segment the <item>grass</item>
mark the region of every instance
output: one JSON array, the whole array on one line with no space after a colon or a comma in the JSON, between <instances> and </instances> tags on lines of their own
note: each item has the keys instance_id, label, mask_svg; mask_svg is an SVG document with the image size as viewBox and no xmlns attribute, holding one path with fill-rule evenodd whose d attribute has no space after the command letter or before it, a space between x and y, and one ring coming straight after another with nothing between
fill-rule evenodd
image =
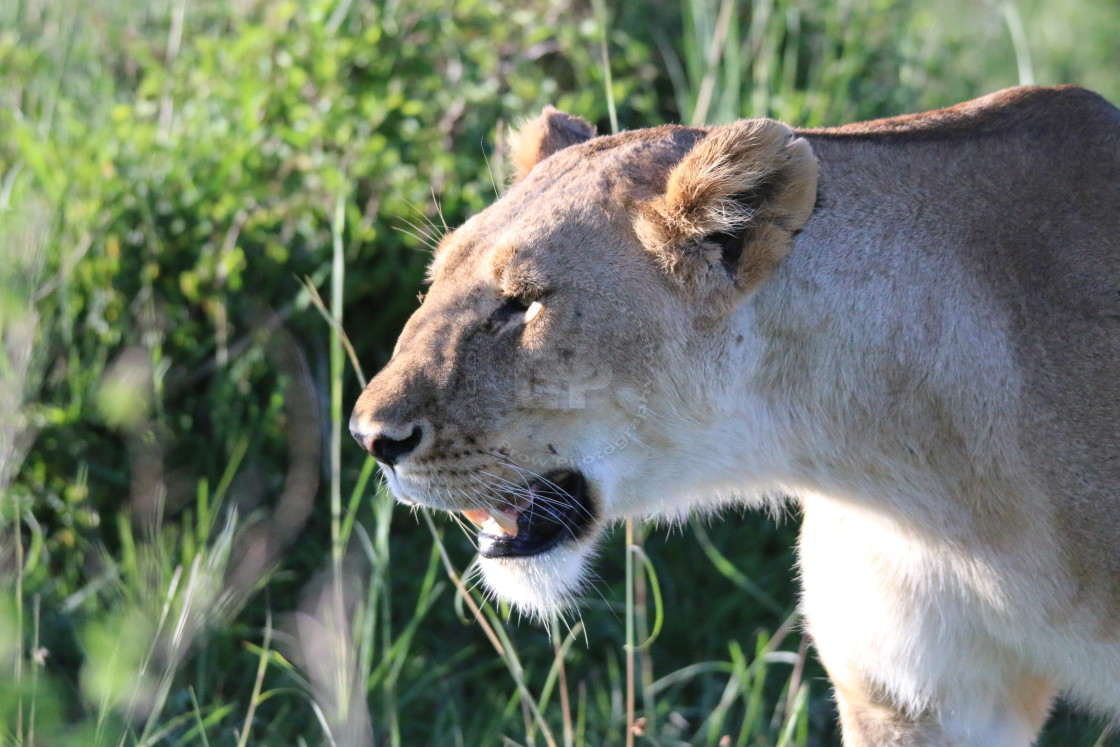
<instances>
[{"instance_id":1,"label":"grass","mask_svg":"<svg viewBox=\"0 0 1120 747\"><path fill-rule=\"evenodd\" d=\"M438 745L829 744L837 741L827 684L798 627L790 571L795 530L749 514L662 532L631 523L611 536L595 594L569 626L546 631L489 602L470 582L471 543L446 523L401 511L378 484L373 464L344 437L347 412L365 375L383 358L412 302L423 258L394 215L433 231L462 220L492 197L489 169L504 173L494 127L553 102L614 129L671 120L724 121L747 113L819 125L948 103L1031 76L1043 84L1081 78L1118 98L1106 71L1117 14L1080 1L1075 12L1034 1L940 13L919 2L689 1L680 12L661 2L599 3L577 18L565 3L540 1L521 9L499 3L275 2L54 3L19 0L0 7L0 430L0 625L0 743L27 745ZM1045 744L1104 744L1099 725L1060 711Z\"/></svg>"}]
</instances>

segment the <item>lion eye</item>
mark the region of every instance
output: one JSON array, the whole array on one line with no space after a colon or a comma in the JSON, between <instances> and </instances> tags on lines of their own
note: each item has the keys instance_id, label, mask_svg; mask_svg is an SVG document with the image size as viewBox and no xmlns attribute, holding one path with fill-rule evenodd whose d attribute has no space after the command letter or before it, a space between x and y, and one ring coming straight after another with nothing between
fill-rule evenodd
<instances>
[{"instance_id":1,"label":"lion eye","mask_svg":"<svg viewBox=\"0 0 1120 747\"><path fill-rule=\"evenodd\" d=\"M529 322L539 314L543 308L542 302L521 296L505 298L503 304L496 312L495 319L500 320L504 323L524 324Z\"/></svg>"},{"instance_id":2,"label":"lion eye","mask_svg":"<svg viewBox=\"0 0 1120 747\"><path fill-rule=\"evenodd\" d=\"M504 299L504 305L507 310L518 312L526 312L535 302L522 296L513 296Z\"/></svg>"}]
</instances>

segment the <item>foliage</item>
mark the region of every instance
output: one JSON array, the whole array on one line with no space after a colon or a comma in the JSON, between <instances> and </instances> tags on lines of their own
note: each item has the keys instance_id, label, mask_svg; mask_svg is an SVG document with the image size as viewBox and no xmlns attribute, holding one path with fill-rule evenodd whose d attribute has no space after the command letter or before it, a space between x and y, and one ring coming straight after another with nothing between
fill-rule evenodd
<instances>
[{"instance_id":1,"label":"foliage","mask_svg":"<svg viewBox=\"0 0 1120 747\"><path fill-rule=\"evenodd\" d=\"M149 353L157 393L154 427L172 462L192 467L185 484L169 486L173 506L192 500L194 476L217 478L249 423L268 423L286 386L254 334L281 321L313 349L323 330L299 286L301 276L321 285L329 270L330 214L337 195L345 197L349 301L361 319L359 350L364 360L376 359L413 305L412 293L425 260L406 224L427 222L433 193L451 222L483 207L495 188L484 162L494 123L532 111L553 98L593 114L598 67L583 49L581 32L557 23L566 36L553 37L528 10L503 16L500 7L482 3L364 6L339 15L334 2L286 3L228 20L230 28L195 35L163 50L149 36L132 40L119 63L133 70L111 104L17 89L2 112L3 160L56 207L54 245L66 249L48 255L49 290L38 306L58 333L47 337L51 371L39 398L47 404L37 448L21 480L39 505L68 506L66 492L84 464L94 511L129 482L98 395L104 372L122 351L136 346ZM35 27L6 33L0 59L15 81L39 82L35 69L44 57ZM256 435L246 458L268 459L268 444L278 433ZM84 528L74 512L63 510L50 525ZM112 69L87 73L101 90L114 85ZM46 7L38 26L47 28L55 8ZM559 6L538 8L558 17Z\"/></svg>"}]
</instances>

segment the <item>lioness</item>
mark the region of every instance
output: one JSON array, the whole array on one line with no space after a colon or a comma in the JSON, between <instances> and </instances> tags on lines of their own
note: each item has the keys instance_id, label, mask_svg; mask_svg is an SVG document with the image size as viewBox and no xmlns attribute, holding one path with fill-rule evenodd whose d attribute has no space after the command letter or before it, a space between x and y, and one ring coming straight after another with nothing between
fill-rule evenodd
<instances>
[{"instance_id":1,"label":"lioness","mask_svg":"<svg viewBox=\"0 0 1120 747\"><path fill-rule=\"evenodd\" d=\"M574 600L604 525L628 516L683 517L698 506L795 501L803 513L800 568L806 623L835 687L846 745L1028 745L1040 729L1056 692L1111 715L1120 714L1120 110L1081 88L1014 88L943 110L828 129L797 131L763 118L712 127L666 126L598 137L584 120L550 109L521 129L511 144L517 180L496 203L442 239L430 268L431 288L400 337L393 358L360 396L351 419L352 434L380 461L391 490L405 503L464 513L481 526L477 540L486 584L521 609L544 614Z\"/></svg>"}]
</instances>

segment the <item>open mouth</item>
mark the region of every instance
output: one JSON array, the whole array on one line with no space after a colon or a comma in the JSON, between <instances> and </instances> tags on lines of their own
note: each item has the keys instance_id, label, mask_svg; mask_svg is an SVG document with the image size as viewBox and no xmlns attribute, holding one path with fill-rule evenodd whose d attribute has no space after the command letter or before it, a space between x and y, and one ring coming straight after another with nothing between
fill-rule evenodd
<instances>
[{"instance_id":1,"label":"open mouth","mask_svg":"<svg viewBox=\"0 0 1120 747\"><path fill-rule=\"evenodd\" d=\"M590 525L593 519L586 479L578 471L560 470L530 481L524 494L510 497L510 505L462 512L466 517L480 526L478 541L480 555L485 558L533 556L549 550L564 541L578 539Z\"/></svg>"}]
</instances>

